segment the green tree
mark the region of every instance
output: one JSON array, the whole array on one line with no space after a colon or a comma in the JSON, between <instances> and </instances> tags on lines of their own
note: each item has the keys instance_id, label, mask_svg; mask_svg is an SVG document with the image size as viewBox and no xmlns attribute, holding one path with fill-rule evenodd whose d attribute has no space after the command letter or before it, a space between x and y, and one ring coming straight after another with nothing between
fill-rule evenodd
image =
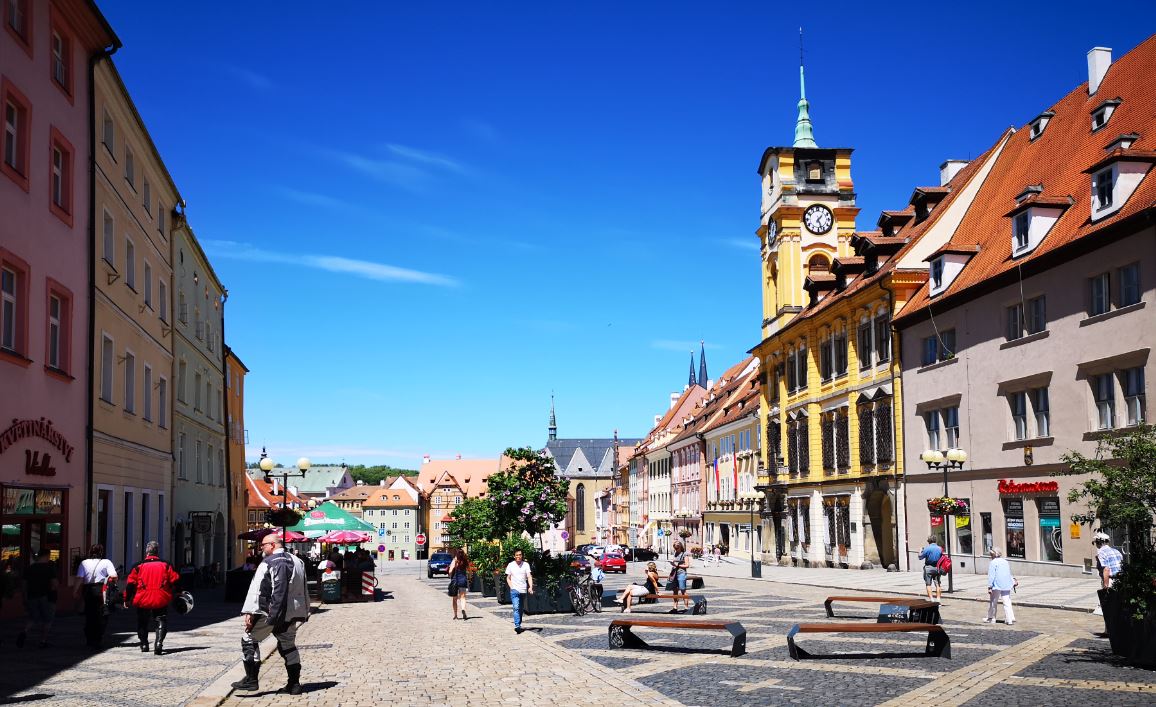
<instances>
[{"instance_id":1,"label":"green tree","mask_svg":"<svg viewBox=\"0 0 1156 707\"><path fill-rule=\"evenodd\" d=\"M513 460L509 467L491 475L487 480L488 498L492 505L494 518L493 528L497 535L528 533L533 536L541 533L564 518L567 510L566 499L569 483L557 476L553 459L526 446L520 449L510 448L505 451L505 456Z\"/></svg>"},{"instance_id":2,"label":"green tree","mask_svg":"<svg viewBox=\"0 0 1156 707\"><path fill-rule=\"evenodd\" d=\"M455 542L462 544L471 549L480 542L494 539L494 512L493 505L488 499L476 498L467 498L450 513L451 520L447 527L447 532Z\"/></svg>"},{"instance_id":3,"label":"green tree","mask_svg":"<svg viewBox=\"0 0 1156 707\"><path fill-rule=\"evenodd\" d=\"M1134 616L1138 618L1156 611L1156 555L1152 546L1153 513L1156 508L1156 427L1143 425L1123 433L1112 435L1099 443L1095 457L1088 457L1076 452L1069 452L1061 458L1069 467L1055 475L1090 475L1087 479L1067 494L1069 503L1086 502L1088 513L1072 515L1072 521L1084 524L1098 524L1100 528L1124 532L1127 538L1128 562L1124 572L1114 586Z\"/></svg>"}]
</instances>

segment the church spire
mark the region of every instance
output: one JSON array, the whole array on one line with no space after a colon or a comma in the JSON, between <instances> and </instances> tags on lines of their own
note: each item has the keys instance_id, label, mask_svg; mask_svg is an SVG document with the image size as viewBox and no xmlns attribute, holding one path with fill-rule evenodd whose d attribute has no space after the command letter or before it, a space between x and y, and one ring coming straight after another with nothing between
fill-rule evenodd
<instances>
[{"instance_id":1,"label":"church spire","mask_svg":"<svg viewBox=\"0 0 1156 707\"><path fill-rule=\"evenodd\" d=\"M700 341L700 361L697 384L706 390L708 382L707 371L707 365L705 355L705 345L704 341Z\"/></svg>"},{"instance_id":2,"label":"church spire","mask_svg":"<svg viewBox=\"0 0 1156 707\"><path fill-rule=\"evenodd\" d=\"M688 387L692 387L696 385L695 368L693 349L690 353L689 376Z\"/></svg>"},{"instance_id":3,"label":"church spire","mask_svg":"<svg viewBox=\"0 0 1156 707\"><path fill-rule=\"evenodd\" d=\"M553 392L551 395L551 406L548 430L548 439L554 442L557 438L557 428Z\"/></svg>"},{"instance_id":4,"label":"church spire","mask_svg":"<svg viewBox=\"0 0 1156 707\"><path fill-rule=\"evenodd\" d=\"M793 147L813 148L818 147L814 139L812 125L809 115L809 103L805 96L805 83L803 61L803 31L800 26L800 99L798 103L798 114Z\"/></svg>"}]
</instances>

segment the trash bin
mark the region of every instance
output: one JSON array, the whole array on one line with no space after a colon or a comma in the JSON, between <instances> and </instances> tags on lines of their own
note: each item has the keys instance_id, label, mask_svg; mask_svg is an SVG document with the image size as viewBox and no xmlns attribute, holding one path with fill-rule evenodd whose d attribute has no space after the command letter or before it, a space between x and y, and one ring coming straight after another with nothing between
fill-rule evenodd
<instances>
[{"instance_id":1,"label":"trash bin","mask_svg":"<svg viewBox=\"0 0 1156 707\"><path fill-rule=\"evenodd\" d=\"M340 603L341 599L341 585L339 581L335 580L322 581L322 593L321 597L323 602L330 603Z\"/></svg>"}]
</instances>

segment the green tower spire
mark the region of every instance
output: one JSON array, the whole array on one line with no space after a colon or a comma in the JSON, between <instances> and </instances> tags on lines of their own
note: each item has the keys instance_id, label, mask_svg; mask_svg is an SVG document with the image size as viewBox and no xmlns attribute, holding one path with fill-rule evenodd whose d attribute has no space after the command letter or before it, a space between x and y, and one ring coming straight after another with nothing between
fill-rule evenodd
<instances>
[{"instance_id":1,"label":"green tower spire","mask_svg":"<svg viewBox=\"0 0 1156 707\"><path fill-rule=\"evenodd\" d=\"M805 84L803 60L802 28L800 27L800 99L798 103L798 115L793 146L797 147L812 148L818 147L814 139L812 125L809 115L809 103L805 96Z\"/></svg>"}]
</instances>

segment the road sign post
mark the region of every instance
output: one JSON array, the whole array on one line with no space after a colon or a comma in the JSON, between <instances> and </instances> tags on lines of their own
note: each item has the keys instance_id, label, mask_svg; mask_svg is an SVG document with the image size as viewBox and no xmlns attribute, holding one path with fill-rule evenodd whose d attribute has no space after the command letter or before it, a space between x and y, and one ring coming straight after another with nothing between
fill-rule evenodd
<instances>
[{"instance_id":1,"label":"road sign post","mask_svg":"<svg viewBox=\"0 0 1156 707\"><path fill-rule=\"evenodd\" d=\"M415 542L417 549L415 553L416 555L420 556L420 548L425 546L427 538L425 534L419 532L415 538ZM417 564L419 568L419 579L421 575L420 559ZM427 555L427 567L428 565L429 559Z\"/></svg>"}]
</instances>

